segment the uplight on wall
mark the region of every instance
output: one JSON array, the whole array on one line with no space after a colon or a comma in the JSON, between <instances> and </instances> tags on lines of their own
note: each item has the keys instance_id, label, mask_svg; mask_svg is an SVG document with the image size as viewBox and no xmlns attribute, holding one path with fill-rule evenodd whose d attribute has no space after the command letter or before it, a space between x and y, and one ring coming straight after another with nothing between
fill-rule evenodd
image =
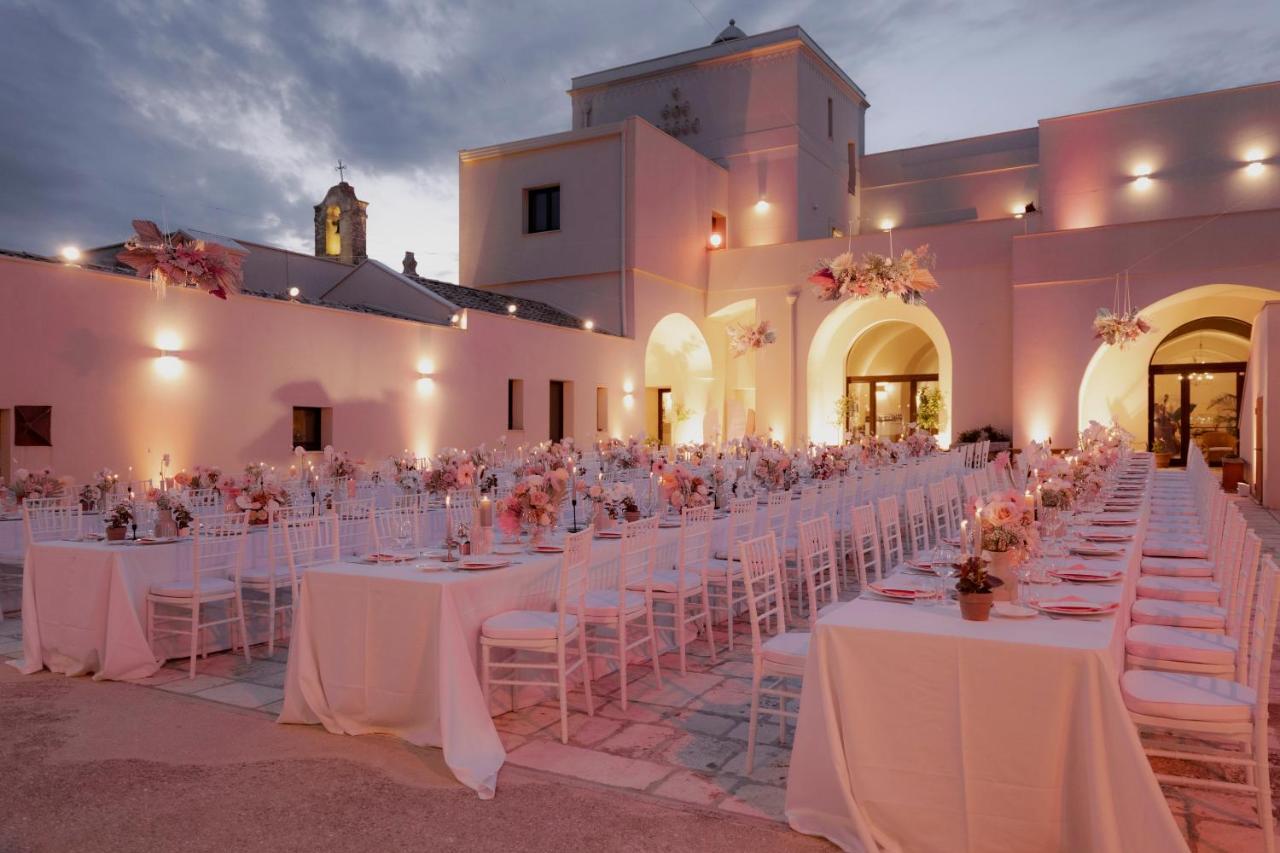
<instances>
[{"instance_id":1,"label":"uplight on wall","mask_svg":"<svg viewBox=\"0 0 1280 853\"><path fill-rule=\"evenodd\" d=\"M624 407L629 410L634 407L634 383L630 380L626 380L623 384L624 395L622 400Z\"/></svg>"},{"instance_id":2,"label":"uplight on wall","mask_svg":"<svg viewBox=\"0 0 1280 853\"><path fill-rule=\"evenodd\" d=\"M181 350L181 339L176 332L165 330L157 334L155 344L160 353L155 362L155 370L160 377L166 379L174 379L182 373L183 367L181 359L173 353Z\"/></svg>"},{"instance_id":3,"label":"uplight on wall","mask_svg":"<svg viewBox=\"0 0 1280 853\"><path fill-rule=\"evenodd\" d=\"M755 203L754 207L756 212L762 214L767 212L770 207L770 203L765 198L761 198Z\"/></svg>"},{"instance_id":4,"label":"uplight on wall","mask_svg":"<svg viewBox=\"0 0 1280 853\"><path fill-rule=\"evenodd\" d=\"M288 296L292 299L297 299L300 294L300 289L296 286L291 286L288 290Z\"/></svg>"},{"instance_id":5,"label":"uplight on wall","mask_svg":"<svg viewBox=\"0 0 1280 853\"><path fill-rule=\"evenodd\" d=\"M878 226L881 231L889 231L893 230L897 223L892 219L888 218L884 218L879 221Z\"/></svg>"},{"instance_id":6,"label":"uplight on wall","mask_svg":"<svg viewBox=\"0 0 1280 853\"><path fill-rule=\"evenodd\" d=\"M1265 170L1265 166L1263 162L1265 155L1261 149L1254 148L1249 150L1245 155L1246 163L1244 168L1245 174L1251 177L1259 177Z\"/></svg>"},{"instance_id":7,"label":"uplight on wall","mask_svg":"<svg viewBox=\"0 0 1280 853\"><path fill-rule=\"evenodd\" d=\"M717 249L721 247L723 243L723 238L721 234L717 232L713 232L709 235L708 242L709 247L713 249Z\"/></svg>"},{"instance_id":8,"label":"uplight on wall","mask_svg":"<svg viewBox=\"0 0 1280 853\"><path fill-rule=\"evenodd\" d=\"M67 263L75 263L79 261L82 255L81 251L76 246L68 245L61 248L59 252L60 257Z\"/></svg>"},{"instance_id":9,"label":"uplight on wall","mask_svg":"<svg viewBox=\"0 0 1280 853\"><path fill-rule=\"evenodd\" d=\"M583 326L584 330L589 331L593 331L595 327L595 323L592 319L588 318L583 322Z\"/></svg>"},{"instance_id":10,"label":"uplight on wall","mask_svg":"<svg viewBox=\"0 0 1280 853\"><path fill-rule=\"evenodd\" d=\"M1134 168L1134 173L1133 186L1139 190L1145 190L1149 188L1152 182L1151 174L1153 169L1149 164L1143 163Z\"/></svg>"},{"instance_id":11,"label":"uplight on wall","mask_svg":"<svg viewBox=\"0 0 1280 853\"><path fill-rule=\"evenodd\" d=\"M429 394L434 388L434 377L435 369L434 362L429 358L420 358L417 364L417 368L418 378L416 383L419 394Z\"/></svg>"},{"instance_id":12,"label":"uplight on wall","mask_svg":"<svg viewBox=\"0 0 1280 853\"><path fill-rule=\"evenodd\" d=\"M516 304L510 302L507 306L507 313L512 316L516 314L518 309Z\"/></svg>"}]
</instances>

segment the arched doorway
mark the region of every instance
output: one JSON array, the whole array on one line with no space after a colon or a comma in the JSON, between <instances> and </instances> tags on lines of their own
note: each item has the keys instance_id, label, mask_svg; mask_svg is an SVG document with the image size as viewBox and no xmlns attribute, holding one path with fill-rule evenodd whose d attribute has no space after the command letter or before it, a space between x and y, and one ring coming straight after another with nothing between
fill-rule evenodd
<instances>
[{"instance_id":1,"label":"arched doorway","mask_svg":"<svg viewBox=\"0 0 1280 853\"><path fill-rule=\"evenodd\" d=\"M845 428L847 432L872 434L893 440L905 433L907 424L917 422L922 408L921 403L939 392L939 367L937 347L920 326L904 321L890 320L865 328L851 344L845 362L846 385ZM931 422L925 425L936 430L940 424Z\"/></svg>"},{"instance_id":2,"label":"arched doorway","mask_svg":"<svg viewBox=\"0 0 1280 853\"><path fill-rule=\"evenodd\" d=\"M1115 422L1139 439L1149 438L1154 400L1149 399L1150 368L1157 349L1169 335L1189 323L1207 318L1226 318L1250 325L1264 303L1277 297L1277 291L1245 285L1211 284L1188 289L1156 301L1142 310L1142 316L1153 325L1153 332L1142 336L1125 348L1099 345L1083 373L1078 396L1078 426L1083 429L1092 419L1102 423ZM1171 392L1170 403L1178 401L1180 393ZM1193 336L1185 345L1195 350L1195 340ZM1178 454L1179 447L1172 447L1171 452Z\"/></svg>"},{"instance_id":3,"label":"arched doorway","mask_svg":"<svg viewBox=\"0 0 1280 853\"><path fill-rule=\"evenodd\" d=\"M664 317L654 326L647 343L645 357L645 403L646 433L660 442L663 446L704 440L704 424L711 409L709 397L714 377L711 351L699 327L686 315L675 313Z\"/></svg>"},{"instance_id":4,"label":"arched doorway","mask_svg":"<svg viewBox=\"0 0 1280 853\"><path fill-rule=\"evenodd\" d=\"M1191 443L1198 445L1211 465L1238 453L1240 402L1249 350L1250 324L1231 317L1206 317L1184 323L1165 336L1153 354L1148 367L1148 446L1174 454L1174 464L1185 464Z\"/></svg>"},{"instance_id":5,"label":"arched doorway","mask_svg":"<svg viewBox=\"0 0 1280 853\"><path fill-rule=\"evenodd\" d=\"M951 441L952 354L949 339L938 317L926 306L904 304L896 299L857 299L838 303L816 329L807 359L807 431L811 441L837 443L843 440L846 425L840 415L841 401L850 391L849 376L866 376L863 372L880 371L879 376L907 376L908 386L913 375L936 376L936 381L942 402L938 428L939 441L946 447ZM911 353L897 356L899 367L887 368L857 366L890 363L886 361L860 361L864 348L860 341L866 344L865 351L889 358L894 353ZM911 398L918 404L920 387L917 383L917 394L904 400L909 418ZM925 338L933 348L931 352L922 344ZM861 373L850 374L851 368ZM884 331L874 331L884 325Z\"/></svg>"}]
</instances>

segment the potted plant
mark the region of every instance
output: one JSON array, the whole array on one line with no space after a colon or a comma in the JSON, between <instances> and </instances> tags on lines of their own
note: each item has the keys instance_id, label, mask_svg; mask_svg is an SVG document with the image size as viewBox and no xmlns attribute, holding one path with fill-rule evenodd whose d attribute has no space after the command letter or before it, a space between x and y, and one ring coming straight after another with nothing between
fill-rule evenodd
<instances>
[{"instance_id":1,"label":"potted plant","mask_svg":"<svg viewBox=\"0 0 1280 853\"><path fill-rule=\"evenodd\" d=\"M956 587L962 618L968 621L987 621L994 601L994 590L1001 585L1001 581L989 575L986 569L986 561L980 556L970 556L955 565L958 571Z\"/></svg>"},{"instance_id":2,"label":"potted plant","mask_svg":"<svg viewBox=\"0 0 1280 853\"><path fill-rule=\"evenodd\" d=\"M106 527L106 537L108 541L121 541L125 539L127 530L134 520L134 511L132 503L126 500L117 503L107 515L105 519Z\"/></svg>"},{"instance_id":3,"label":"potted plant","mask_svg":"<svg viewBox=\"0 0 1280 853\"><path fill-rule=\"evenodd\" d=\"M1157 437L1152 444L1152 451L1154 455L1157 468L1166 468L1170 466L1172 459L1172 453L1165 441L1162 437Z\"/></svg>"}]
</instances>

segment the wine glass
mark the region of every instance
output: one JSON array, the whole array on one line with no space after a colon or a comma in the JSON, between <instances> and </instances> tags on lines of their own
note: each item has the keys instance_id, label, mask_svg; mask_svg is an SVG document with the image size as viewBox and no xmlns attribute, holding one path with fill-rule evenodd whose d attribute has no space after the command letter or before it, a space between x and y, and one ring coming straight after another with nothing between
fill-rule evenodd
<instances>
[{"instance_id":1,"label":"wine glass","mask_svg":"<svg viewBox=\"0 0 1280 853\"><path fill-rule=\"evenodd\" d=\"M408 550L409 545L413 537L413 525L411 520L406 516L399 518L395 529L396 543L400 552L404 552Z\"/></svg>"}]
</instances>

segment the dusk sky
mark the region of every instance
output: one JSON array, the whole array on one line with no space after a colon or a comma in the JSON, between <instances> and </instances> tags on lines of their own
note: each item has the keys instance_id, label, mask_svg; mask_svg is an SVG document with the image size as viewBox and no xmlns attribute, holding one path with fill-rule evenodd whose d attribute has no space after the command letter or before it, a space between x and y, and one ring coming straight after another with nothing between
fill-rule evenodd
<instances>
[{"instance_id":1,"label":"dusk sky","mask_svg":"<svg viewBox=\"0 0 1280 853\"><path fill-rule=\"evenodd\" d=\"M369 254L396 267L405 249L415 250L422 274L457 280L457 150L565 130L572 119L566 91L572 76L708 44L732 16L748 35L799 23L868 94L867 138L870 152L1034 125L1039 118L1280 78L1280 3L1275 0L1002 0L866 2L667 0L632 2L435 3L418 0L150 2L139 0L0 0L0 247L48 253L67 243L85 247L124 239L138 217L311 251L311 208L335 180L334 162L341 157L360 197L369 202Z\"/></svg>"}]
</instances>

